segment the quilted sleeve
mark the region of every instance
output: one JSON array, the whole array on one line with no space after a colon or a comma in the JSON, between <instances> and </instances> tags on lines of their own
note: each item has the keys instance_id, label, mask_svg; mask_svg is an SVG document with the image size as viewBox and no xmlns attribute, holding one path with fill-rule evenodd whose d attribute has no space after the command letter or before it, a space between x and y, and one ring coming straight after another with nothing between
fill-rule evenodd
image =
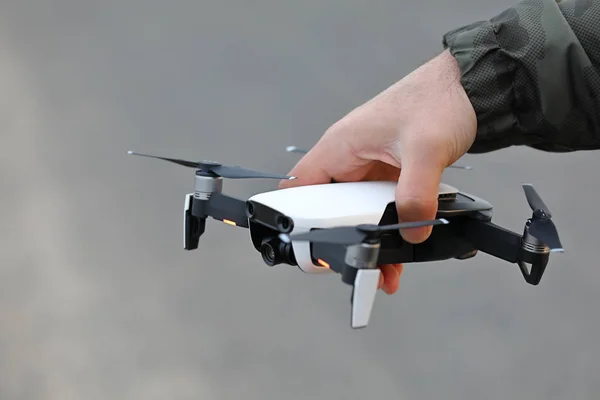
<instances>
[{"instance_id":1,"label":"quilted sleeve","mask_svg":"<svg viewBox=\"0 0 600 400\"><path fill-rule=\"evenodd\" d=\"M487 21L476 22L444 34L443 45L457 59L461 72L461 80L475 110L478 122L478 134L469 153L482 153L517 145L523 145L550 152L563 152L600 149L600 0L524 0Z\"/></svg>"}]
</instances>

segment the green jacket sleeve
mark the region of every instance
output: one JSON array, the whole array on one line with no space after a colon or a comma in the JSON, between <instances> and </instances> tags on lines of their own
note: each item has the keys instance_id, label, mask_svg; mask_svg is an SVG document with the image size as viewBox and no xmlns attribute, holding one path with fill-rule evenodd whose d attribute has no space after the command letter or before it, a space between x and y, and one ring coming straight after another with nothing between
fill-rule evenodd
<instances>
[{"instance_id":1,"label":"green jacket sleeve","mask_svg":"<svg viewBox=\"0 0 600 400\"><path fill-rule=\"evenodd\" d=\"M478 135L469 153L482 153L517 145L523 145L545 151L560 152L600 149L600 0L524 0L491 19L474 23L454 30L444 35L443 45L457 59L461 72L461 80L475 110L478 122Z\"/></svg>"}]
</instances>

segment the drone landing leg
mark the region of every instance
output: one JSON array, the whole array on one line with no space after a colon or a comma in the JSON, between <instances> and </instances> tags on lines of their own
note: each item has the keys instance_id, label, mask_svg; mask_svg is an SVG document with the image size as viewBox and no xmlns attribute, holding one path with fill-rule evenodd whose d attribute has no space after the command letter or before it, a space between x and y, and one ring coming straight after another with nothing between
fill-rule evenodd
<instances>
[{"instance_id":1,"label":"drone landing leg","mask_svg":"<svg viewBox=\"0 0 600 400\"><path fill-rule=\"evenodd\" d=\"M351 303L352 307L351 324L353 329L363 328L367 326L370 318L378 288L381 273L377 263L381 244L376 242L374 243L362 243L348 247L346 250L345 259L346 268L355 270L356 271L353 283L353 290Z\"/></svg>"},{"instance_id":2,"label":"drone landing leg","mask_svg":"<svg viewBox=\"0 0 600 400\"><path fill-rule=\"evenodd\" d=\"M351 301L352 308L351 323L353 329L365 328L368 324L375 300L378 288L381 272L378 268L374 269L359 269L356 274L352 292Z\"/></svg>"},{"instance_id":3,"label":"drone landing leg","mask_svg":"<svg viewBox=\"0 0 600 400\"><path fill-rule=\"evenodd\" d=\"M193 215L194 199L193 194L187 194L185 199L184 216L184 250L194 250L198 248L199 240L205 230L206 218L204 217L197 217ZM196 208L199 206L196 203ZM197 201L198 204L200 201Z\"/></svg>"},{"instance_id":4,"label":"drone landing leg","mask_svg":"<svg viewBox=\"0 0 600 400\"><path fill-rule=\"evenodd\" d=\"M352 287L351 300L351 328L356 329L363 328L368 325L378 289L381 271L377 266L380 245L363 243L347 247L340 245L327 245L319 243L313 243L312 253L314 257L326 261L331 270L341 275L341 281Z\"/></svg>"}]
</instances>

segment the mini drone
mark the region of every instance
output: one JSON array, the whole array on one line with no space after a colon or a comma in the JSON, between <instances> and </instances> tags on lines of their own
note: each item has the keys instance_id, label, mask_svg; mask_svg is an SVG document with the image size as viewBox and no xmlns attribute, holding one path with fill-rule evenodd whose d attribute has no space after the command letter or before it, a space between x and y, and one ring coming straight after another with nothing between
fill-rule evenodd
<instances>
[{"instance_id":1,"label":"mini drone","mask_svg":"<svg viewBox=\"0 0 600 400\"><path fill-rule=\"evenodd\" d=\"M549 210L531 184L522 184L526 199L533 213L526 220L522 233L514 232L492 223L492 206L489 202L444 183L439 184L438 212L434 220L399 223L395 203L396 182L338 182L281 189L256 194L245 200L223 194L223 179L296 179L286 175L271 174L235 166L229 166L211 161L189 161L138 153L129 150L129 154L159 159L195 169L194 192L185 195L183 215L183 246L185 250L196 250L209 218L249 230L250 240L268 266L285 265L296 266L305 273L317 274L338 273L343 283L352 286L351 303L351 328L363 328L368 325L378 288L380 273L379 265L431 262L452 259L465 260L475 257L479 251L518 266L526 282L532 285L538 285L548 264L550 253L564 251ZM421 244L411 244L402 239L399 230L432 225L431 236ZM287 152L303 153L307 151L289 145ZM470 167L454 166L455 168L470 169Z\"/></svg>"}]
</instances>

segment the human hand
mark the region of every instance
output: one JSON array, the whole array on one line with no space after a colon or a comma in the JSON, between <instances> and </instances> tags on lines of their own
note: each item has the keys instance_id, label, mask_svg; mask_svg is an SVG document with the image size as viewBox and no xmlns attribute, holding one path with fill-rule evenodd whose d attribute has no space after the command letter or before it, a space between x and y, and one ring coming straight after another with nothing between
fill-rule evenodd
<instances>
[{"instance_id":1,"label":"human hand","mask_svg":"<svg viewBox=\"0 0 600 400\"><path fill-rule=\"evenodd\" d=\"M395 197L399 218L403 221L413 221L435 219L438 205L438 189L444 169L455 162L468 151L475 139L477 127L475 112L460 82L460 72L455 59L445 51L361 106L355 109L329 128L316 144L289 173L298 179L282 181L279 188L344 181L382 180L398 182ZM381 265L382 274L379 287L390 295L398 290L403 265ZM421 243L429 237L432 226L401 231L402 236L408 243Z\"/></svg>"}]
</instances>

